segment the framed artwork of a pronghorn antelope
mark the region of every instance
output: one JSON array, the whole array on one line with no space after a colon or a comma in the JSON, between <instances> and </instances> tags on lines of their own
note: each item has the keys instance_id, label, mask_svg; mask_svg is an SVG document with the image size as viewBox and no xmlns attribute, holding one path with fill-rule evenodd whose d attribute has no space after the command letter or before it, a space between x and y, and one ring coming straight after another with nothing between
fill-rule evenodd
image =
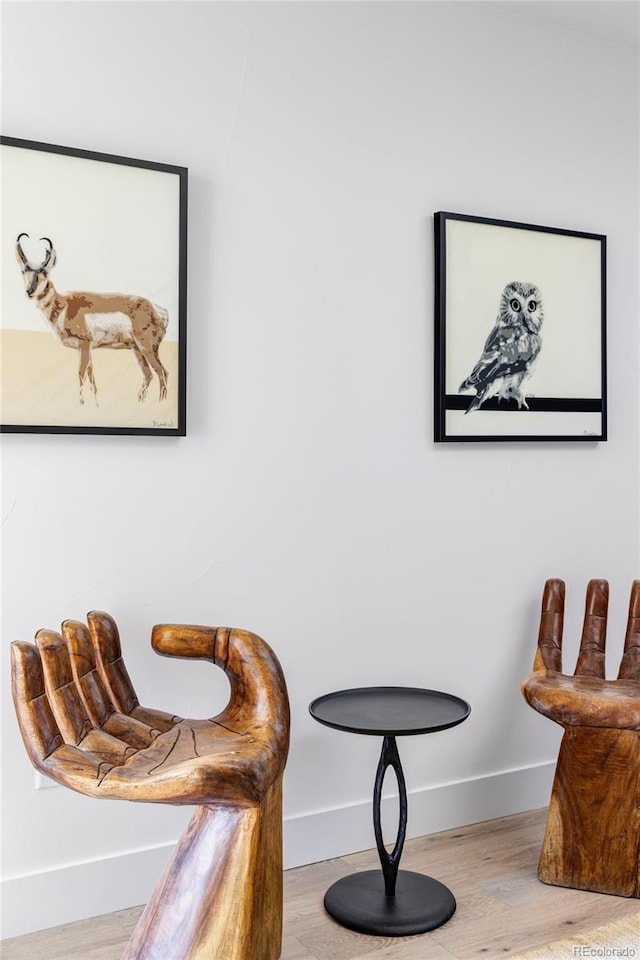
<instances>
[{"instance_id":1,"label":"framed artwork of a pronghorn antelope","mask_svg":"<svg viewBox=\"0 0 640 960\"><path fill-rule=\"evenodd\" d=\"M186 435L186 276L187 168L5 137L1 137L2 215L2 253L0 429L5 432Z\"/></svg>"}]
</instances>

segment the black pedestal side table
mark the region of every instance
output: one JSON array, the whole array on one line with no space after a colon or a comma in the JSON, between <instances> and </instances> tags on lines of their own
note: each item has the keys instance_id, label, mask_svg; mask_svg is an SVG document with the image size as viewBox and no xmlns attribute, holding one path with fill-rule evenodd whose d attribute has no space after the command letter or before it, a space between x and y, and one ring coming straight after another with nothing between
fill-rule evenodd
<instances>
[{"instance_id":1,"label":"black pedestal side table","mask_svg":"<svg viewBox=\"0 0 640 960\"><path fill-rule=\"evenodd\" d=\"M355 873L335 882L326 893L324 903L326 911L342 925L362 933L391 937L413 935L434 929L448 921L456 910L456 899L446 886L433 878L410 871L399 870L407 823L407 797L405 781L395 737L430 733L456 726L469 717L470 705L458 697L438 691L407 687L364 687L334 692L317 698L309 706L310 713L319 722L336 729L353 733L382 736L383 743L375 780L373 799L374 832L382 869ZM391 766L396 774L399 792L399 824L394 850L389 854L383 842L380 811L382 787L386 771Z\"/></svg>"}]
</instances>

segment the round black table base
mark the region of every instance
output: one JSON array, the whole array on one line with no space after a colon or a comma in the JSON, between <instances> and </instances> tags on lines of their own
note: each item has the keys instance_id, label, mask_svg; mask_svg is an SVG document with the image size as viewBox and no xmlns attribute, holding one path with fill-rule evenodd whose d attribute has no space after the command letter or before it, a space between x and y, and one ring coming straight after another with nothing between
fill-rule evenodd
<instances>
[{"instance_id":1,"label":"round black table base","mask_svg":"<svg viewBox=\"0 0 640 960\"><path fill-rule=\"evenodd\" d=\"M447 922L455 912L456 902L452 893L445 885L434 879L414 872L399 870L397 877L395 896L386 896L383 876L380 870L373 870L353 874L341 879L332 885L325 894L324 905L328 913L343 926L362 933L389 937L413 935L437 928Z\"/></svg>"}]
</instances>

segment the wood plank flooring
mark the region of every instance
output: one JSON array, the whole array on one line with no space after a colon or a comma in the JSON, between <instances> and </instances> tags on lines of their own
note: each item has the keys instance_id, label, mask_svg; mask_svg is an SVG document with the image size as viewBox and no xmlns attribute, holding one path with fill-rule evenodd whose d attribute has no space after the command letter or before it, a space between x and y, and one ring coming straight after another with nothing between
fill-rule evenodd
<instances>
[{"instance_id":1,"label":"wood plank flooring","mask_svg":"<svg viewBox=\"0 0 640 960\"><path fill-rule=\"evenodd\" d=\"M537 881L537 863L547 811L538 810L407 841L400 867L434 876L452 889L458 902L457 912L448 924L430 933L410 938L381 938L361 935L342 928L324 913L322 902L324 891L333 881L353 871L378 867L377 852L373 850L286 871L285 876L285 918L282 960L498 960L622 917L640 916L639 901L548 886ZM119 960L143 907L134 908L4 941L0 945L1 960Z\"/></svg>"}]
</instances>

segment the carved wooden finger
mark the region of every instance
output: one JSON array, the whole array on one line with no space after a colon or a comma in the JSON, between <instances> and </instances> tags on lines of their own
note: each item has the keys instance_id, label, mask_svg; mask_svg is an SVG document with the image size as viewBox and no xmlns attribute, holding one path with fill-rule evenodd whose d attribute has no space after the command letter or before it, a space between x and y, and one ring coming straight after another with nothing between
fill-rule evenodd
<instances>
[{"instance_id":1,"label":"carved wooden finger","mask_svg":"<svg viewBox=\"0 0 640 960\"><path fill-rule=\"evenodd\" d=\"M87 616L88 626L93 645L97 669L103 684L116 711L131 716L160 731L170 730L181 718L163 711L140 706L139 701L122 657L119 633L115 620L108 614L100 611L92 611Z\"/></svg>"},{"instance_id":2,"label":"carved wooden finger","mask_svg":"<svg viewBox=\"0 0 640 960\"><path fill-rule=\"evenodd\" d=\"M280 663L271 648L254 634L234 629L228 632L225 645L221 652L218 643L215 656L223 656L226 662L224 669L231 685L231 693L228 705L222 713L215 719L234 729L244 729L250 732L253 736L272 741L278 750L286 754L289 742L289 711L285 682ZM253 663L253 670L248 665Z\"/></svg>"},{"instance_id":3,"label":"carved wooden finger","mask_svg":"<svg viewBox=\"0 0 640 960\"><path fill-rule=\"evenodd\" d=\"M156 653L162 656L184 659L197 659L218 662L223 668L227 658L219 655L216 660L216 644L219 644L221 652L229 631L223 628L195 625L159 624L153 627L151 640L152 646Z\"/></svg>"},{"instance_id":4,"label":"carved wooden finger","mask_svg":"<svg viewBox=\"0 0 640 960\"><path fill-rule=\"evenodd\" d=\"M534 671L546 671L561 672L562 666L562 645L565 599L565 582L559 579L548 579L545 584L542 602L537 651L534 663Z\"/></svg>"},{"instance_id":5,"label":"carved wooden finger","mask_svg":"<svg viewBox=\"0 0 640 960\"><path fill-rule=\"evenodd\" d=\"M151 745L159 735L159 731L137 719L114 711L109 715L102 728L106 732L133 747L135 751L143 750Z\"/></svg>"},{"instance_id":6,"label":"carved wooden finger","mask_svg":"<svg viewBox=\"0 0 640 960\"><path fill-rule=\"evenodd\" d=\"M49 704L65 742L77 746L83 738L94 727L74 681L67 645L60 634L54 631L43 629L36 634L36 643L41 658L44 676L44 682Z\"/></svg>"},{"instance_id":7,"label":"carved wooden finger","mask_svg":"<svg viewBox=\"0 0 640 960\"><path fill-rule=\"evenodd\" d=\"M623 656L621 661L618 679L640 680L640 581L636 579L633 583L631 591L628 618L625 639Z\"/></svg>"},{"instance_id":8,"label":"carved wooden finger","mask_svg":"<svg viewBox=\"0 0 640 960\"><path fill-rule=\"evenodd\" d=\"M107 614L94 610L87 615L87 622L98 672L116 710L128 715L139 702L122 657L119 634L115 621Z\"/></svg>"},{"instance_id":9,"label":"carved wooden finger","mask_svg":"<svg viewBox=\"0 0 640 960\"><path fill-rule=\"evenodd\" d=\"M94 727L100 728L115 709L97 671L92 641L86 626L80 622L67 619L62 625L62 633L68 649L72 672L78 692Z\"/></svg>"},{"instance_id":10,"label":"carved wooden finger","mask_svg":"<svg viewBox=\"0 0 640 960\"><path fill-rule=\"evenodd\" d=\"M45 693L44 678L40 656L35 646L31 644L17 641L11 644L12 693L19 725L26 750L34 766L38 769L42 769L42 762L64 743Z\"/></svg>"},{"instance_id":11,"label":"carved wooden finger","mask_svg":"<svg viewBox=\"0 0 640 960\"><path fill-rule=\"evenodd\" d=\"M600 678L605 678L605 650L608 606L609 598L609 583L605 580L591 580L587 586L585 612L580 649L575 671L575 676L590 676Z\"/></svg>"},{"instance_id":12,"label":"carved wooden finger","mask_svg":"<svg viewBox=\"0 0 640 960\"><path fill-rule=\"evenodd\" d=\"M210 660L222 668L229 679L231 692L227 707L212 720L231 730L240 731L271 741L286 755L289 735L289 710L285 682L280 663L268 644L254 634L236 629L204 627L189 625L161 624L154 627L152 633L152 647L162 656Z\"/></svg>"}]
</instances>

